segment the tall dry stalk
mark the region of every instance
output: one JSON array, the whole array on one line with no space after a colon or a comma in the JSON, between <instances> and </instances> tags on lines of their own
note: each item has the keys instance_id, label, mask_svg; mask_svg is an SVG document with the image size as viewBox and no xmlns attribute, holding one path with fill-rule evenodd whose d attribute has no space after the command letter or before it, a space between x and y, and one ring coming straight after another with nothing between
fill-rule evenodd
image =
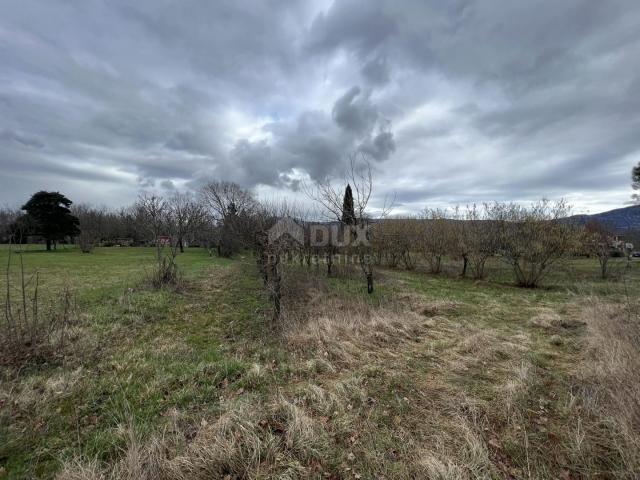
<instances>
[{"instance_id":1,"label":"tall dry stalk","mask_svg":"<svg viewBox=\"0 0 640 480\"><path fill-rule=\"evenodd\" d=\"M0 362L8 364L20 364L30 360L40 360L63 356L69 331L69 326L74 307L70 290L67 286L51 307L43 311L39 290L40 277L38 271L30 276L26 274L22 254L19 254L19 271L17 293L16 297L12 296L13 280L11 272L13 252L9 249L5 275L6 284L5 295L4 318L0 340L1 351L0 356Z\"/></svg>"}]
</instances>

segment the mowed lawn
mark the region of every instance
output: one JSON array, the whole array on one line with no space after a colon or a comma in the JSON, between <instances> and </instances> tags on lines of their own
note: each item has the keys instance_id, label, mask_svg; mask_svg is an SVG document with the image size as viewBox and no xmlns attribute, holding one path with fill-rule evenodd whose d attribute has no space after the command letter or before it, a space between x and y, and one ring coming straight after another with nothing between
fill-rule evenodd
<instances>
[{"instance_id":1,"label":"mowed lawn","mask_svg":"<svg viewBox=\"0 0 640 480\"><path fill-rule=\"evenodd\" d=\"M43 295L49 301L68 285L76 301L72 339L65 359L51 364L29 364L19 369L2 366L0 382L0 478L51 478L60 472L86 472L128 468L122 460L155 458L150 452L162 451L161 471L168 478L615 478L623 478L628 459L598 420L583 415L576 385L580 386L589 355L589 331L586 318L596 305L623 307L634 300L640 290L640 262L625 271L619 263L613 279L599 280L596 260L582 259L565 262L539 290L513 287L507 268L497 260L490 263L487 281L457 278L458 265L451 262L443 275L378 268L374 295L368 295L358 272L337 271L335 277L326 280L323 269L291 267L285 271L285 318L274 326L268 299L250 254L230 260L211 257L205 249L189 249L178 258L185 279L180 290L153 290L144 283L145 274L154 264L154 251L146 248L100 248L87 255L71 247L48 253L32 246L21 256L27 273L38 271ZM20 258L14 254L11 279L15 288ZM0 264L6 265L8 250L0 249ZM6 278L0 278L0 290L5 292Z\"/></svg>"}]
</instances>

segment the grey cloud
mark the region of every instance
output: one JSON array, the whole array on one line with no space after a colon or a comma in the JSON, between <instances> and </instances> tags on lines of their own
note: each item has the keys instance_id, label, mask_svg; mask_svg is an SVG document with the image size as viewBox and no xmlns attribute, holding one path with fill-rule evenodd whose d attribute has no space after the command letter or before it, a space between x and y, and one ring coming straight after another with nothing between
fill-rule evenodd
<instances>
[{"instance_id":1,"label":"grey cloud","mask_svg":"<svg viewBox=\"0 0 640 480\"><path fill-rule=\"evenodd\" d=\"M358 150L368 154L378 161L385 161L395 149L394 139L387 122L381 118L377 108L368 95L363 93L359 87L354 86L336 100L332 110L332 117L321 111L304 111L294 122L280 122L269 125L267 129L273 136L270 166L276 174L286 174L277 176L281 185L294 189L298 187L296 182L291 182L287 172L294 168L305 170L314 180L320 180L341 170L350 154ZM260 172L265 166L263 155L261 165L253 171ZM273 177L270 182L261 182L277 186L278 181ZM261 175L265 180L268 175Z\"/></svg>"},{"instance_id":2,"label":"grey cloud","mask_svg":"<svg viewBox=\"0 0 640 480\"><path fill-rule=\"evenodd\" d=\"M137 179L138 186L141 188L151 188L155 187L155 179L151 178L139 177Z\"/></svg>"},{"instance_id":3,"label":"grey cloud","mask_svg":"<svg viewBox=\"0 0 640 480\"><path fill-rule=\"evenodd\" d=\"M632 0L507 1L341 0L328 4L279 0L246 6L240 2L157 2L153 0L52 3L24 0L3 5L0 32L0 202L11 201L19 184L23 188L67 188L93 202L97 185L111 201L134 197L138 188L196 185L205 176L225 177L250 187L261 184L296 190L299 170L318 180L341 171L348 153L361 150L375 160L380 192L404 191L403 204L415 206L419 201L476 198L515 199L534 196L574 194L621 198L628 189L628 170L639 155L640 65L640 5Z\"/></svg>"},{"instance_id":4,"label":"grey cloud","mask_svg":"<svg viewBox=\"0 0 640 480\"><path fill-rule=\"evenodd\" d=\"M395 151L396 147L393 134L389 131L380 131L372 140L367 141L360 145L359 150L370 155L377 161L382 161L387 160L394 151Z\"/></svg>"},{"instance_id":5,"label":"grey cloud","mask_svg":"<svg viewBox=\"0 0 640 480\"><path fill-rule=\"evenodd\" d=\"M361 73L366 80L373 86L383 86L390 82L390 67L386 57L378 55L366 62L361 68Z\"/></svg>"},{"instance_id":6,"label":"grey cloud","mask_svg":"<svg viewBox=\"0 0 640 480\"><path fill-rule=\"evenodd\" d=\"M368 94L362 92L359 86L354 86L335 102L332 112L333 117L337 124L346 130L361 134L371 130L378 117L378 112L371 102Z\"/></svg>"},{"instance_id":7,"label":"grey cloud","mask_svg":"<svg viewBox=\"0 0 640 480\"><path fill-rule=\"evenodd\" d=\"M340 48L344 47L354 49L359 53L364 55L382 44L398 30L395 17L387 14L382 2L374 1L369 2L347 1L339 1L333 3L328 12L319 14L315 19L311 27L307 47L313 51L324 51L328 49Z\"/></svg>"},{"instance_id":8,"label":"grey cloud","mask_svg":"<svg viewBox=\"0 0 640 480\"><path fill-rule=\"evenodd\" d=\"M5 148L0 142L0 169L3 173L2 179L17 177L26 179L40 177L58 180L66 178L89 182L116 182L122 179L116 174L98 169L89 164L79 164L68 158L52 158L42 156L38 150L34 151L26 149Z\"/></svg>"},{"instance_id":9,"label":"grey cloud","mask_svg":"<svg viewBox=\"0 0 640 480\"><path fill-rule=\"evenodd\" d=\"M319 111L305 111L294 122L281 122L272 124L267 127L274 137L273 146L279 152L274 156L279 162L280 170L284 172L296 166L305 170L313 178L318 180L334 173L338 167L344 160L345 155L352 144L351 137L336 126L332 120L326 113Z\"/></svg>"},{"instance_id":10,"label":"grey cloud","mask_svg":"<svg viewBox=\"0 0 640 480\"><path fill-rule=\"evenodd\" d=\"M245 139L238 141L230 153L230 165L234 172L230 174L242 183L250 185L260 184L273 185L278 183L278 168L273 163L271 156L271 147L264 141L251 142Z\"/></svg>"},{"instance_id":11,"label":"grey cloud","mask_svg":"<svg viewBox=\"0 0 640 480\"><path fill-rule=\"evenodd\" d=\"M175 186L173 182L170 180L165 180L161 182L160 185L163 189L170 191L175 190Z\"/></svg>"},{"instance_id":12,"label":"grey cloud","mask_svg":"<svg viewBox=\"0 0 640 480\"><path fill-rule=\"evenodd\" d=\"M9 130L0 131L0 142L17 144L18 146L35 148L40 149L44 147L44 143L43 143L35 137L27 135L23 135L13 131Z\"/></svg>"},{"instance_id":13,"label":"grey cloud","mask_svg":"<svg viewBox=\"0 0 640 480\"><path fill-rule=\"evenodd\" d=\"M212 152L212 145L207 141L207 137L211 137L211 134L207 135L206 131L195 133L197 132L183 130L172 134L164 146L169 149L172 150L188 152L198 154L206 154Z\"/></svg>"}]
</instances>

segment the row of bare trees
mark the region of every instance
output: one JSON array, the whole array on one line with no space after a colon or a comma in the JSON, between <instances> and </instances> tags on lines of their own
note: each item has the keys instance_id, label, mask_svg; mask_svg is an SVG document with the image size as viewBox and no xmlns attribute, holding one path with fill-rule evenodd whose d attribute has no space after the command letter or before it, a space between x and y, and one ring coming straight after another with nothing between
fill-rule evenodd
<instances>
[{"instance_id":1,"label":"row of bare trees","mask_svg":"<svg viewBox=\"0 0 640 480\"><path fill-rule=\"evenodd\" d=\"M185 240L192 241L196 236L201 234L208 220L204 206L192 194L175 193L169 197L147 194L141 195L136 203L130 207L115 211L111 211L103 207L95 207L87 205L74 206L73 213L80 221L80 234L77 239L79 245L83 252L89 252L96 246L102 244L111 244L121 239L128 239L134 244L149 244L157 246L161 237L170 237L176 248L183 252Z\"/></svg>"},{"instance_id":2,"label":"row of bare trees","mask_svg":"<svg viewBox=\"0 0 640 480\"><path fill-rule=\"evenodd\" d=\"M327 276L333 274L333 257L338 254L356 257L369 292L373 291L373 263L413 269L419 264L426 265L431 273L441 273L445 259L461 259L461 275L479 279L485 277L487 260L497 256L510 266L517 284L526 287L536 287L560 260L573 253L586 253L599 258L602 276L606 277L610 254L610 231L593 223L582 229L567 220L569 208L565 202L541 201L528 206L511 203L492 203L448 210L426 209L415 217L402 219L386 218L384 208L380 219L373 220L367 211L372 192L372 175L369 163L352 159L349 170L341 181L327 180L302 189L318 208L315 212L303 212L283 202L260 202L247 190L231 182L213 181L203 186L197 195L177 193L166 198L155 195L143 195L133 206L116 212L84 205L74 206L74 213L80 220L81 232L78 241L83 251L90 251L94 246L114 237L132 237L139 243L155 245L160 284L175 277L175 259L187 240L215 247L221 256L230 256L247 249L255 252L259 270L266 284L281 277L282 257L295 253L303 264L310 265L312 256L325 260ZM274 246L268 242L268 231L283 217L292 217L303 228L305 240L301 246L283 242ZM321 246L310 241L313 225L322 221L331 226L333 232ZM8 224L20 213L5 209L0 212L0 224ZM359 232L365 230L367 242L351 242ZM275 265L266 265L269 258L275 260ZM278 292L281 288L271 285L270 290Z\"/></svg>"},{"instance_id":3,"label":"row of bare trees","mask_svg":"<svg viewBox=\"0 0 640 480\"><path fill-rule=\"evenodd\" d=\"M5 206L0 208L0 243L10 243L12 235L11 234L12 226L16 224L16 222L22 213L21 209Z\"/></svg>"},{"instance_id":4,"label":"row of bare trees","mask_svg":"<svg viewBox=\"0 0 640 480\"><path fill-rule=\"evenodd\" d=\"M445 258L461 260L462 265L460 275L480 279L485 277L487 260L495 256L511 267L516 284L525 287L536 287L561 260L571 255L588 254L597 257L600 262L602 277L606 276L611 250L611 231L602 225L590 224L584 227L569 220L570 207L563 201L554 202L543 200L527 206L513 203L494 203L468 206L451 210L427 209L417 217L401 219L386 219L374 225L372 239L375 257L378 262L394 267L401 266L408 269L414 269L420 260L431 273L441 273Z\"/></svg>"}]
</instances>

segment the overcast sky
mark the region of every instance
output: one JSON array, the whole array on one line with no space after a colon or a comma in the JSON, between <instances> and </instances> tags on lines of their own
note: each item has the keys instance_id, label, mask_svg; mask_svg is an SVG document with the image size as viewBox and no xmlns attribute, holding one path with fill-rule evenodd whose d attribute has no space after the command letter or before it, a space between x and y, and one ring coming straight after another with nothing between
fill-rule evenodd
<instances>
[{"instance_id":1,"label":"overcast sky","mask_svg":"<svg viewBox=\"0 0 640 480\"><path fill-rule=\"evenodd\" d=\"M595 212L626 205L630 197L630 170L640 159L640 1L421 0L407 1L342 0L333 2L290 1L88 0L0 0L0 203L18 204L38 189L59 190L75 201L117 206L132 202L141 190L193 189L209 178L232 180L268 196L293 195L301 182L339 174L349 153L364 152L371 160L375 177L374 207L394 191L398 212L457 203L566 197L578 212Z\"/></svg>"}]
</instances>

